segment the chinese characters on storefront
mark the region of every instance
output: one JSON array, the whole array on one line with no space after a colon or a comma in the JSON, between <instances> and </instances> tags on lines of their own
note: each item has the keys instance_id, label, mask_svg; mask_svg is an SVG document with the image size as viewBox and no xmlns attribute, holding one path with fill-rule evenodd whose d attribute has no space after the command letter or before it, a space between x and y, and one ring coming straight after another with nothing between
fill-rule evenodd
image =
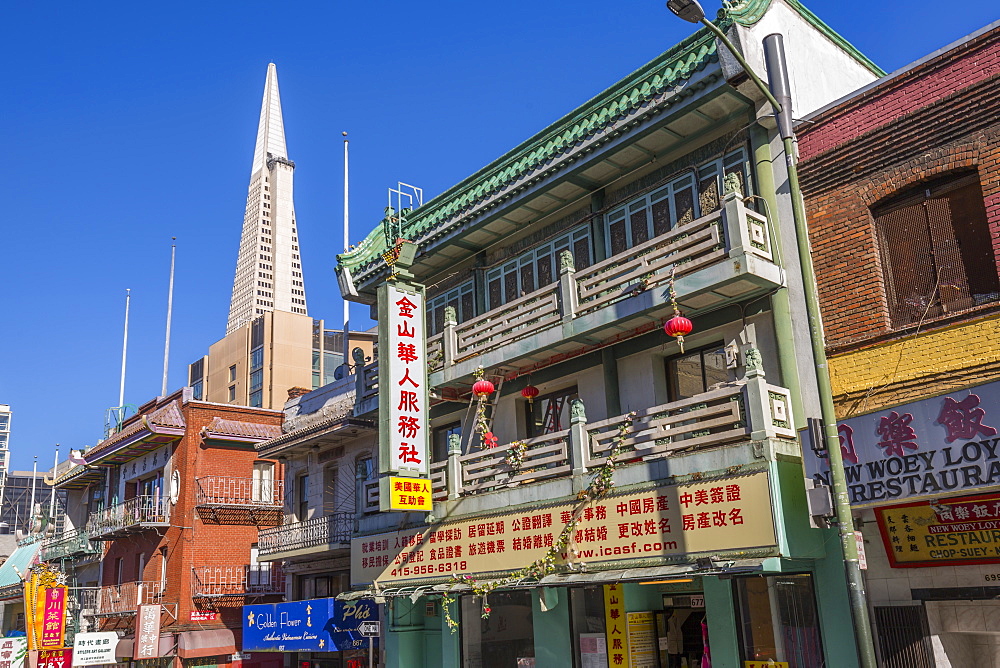
<instances>
[{"instance_id":1,"label":"chinese characters on storefront","mask_svg":"<svg viewBox=\"0 0 1000 668\"><path fill-rule=\"evenodd\" d=\"M604 585L605 609L605 627L607 634L608 660L610 665L617 667L629 668L630 664L629 659L626 618L622 585L616 584L614 585Z\"/></svg>"},{"instance_id":2,"label":"chinese characters on storefront","mask_svg":"<svg viewBox=\"0 0 1000 668\"><path fill-rule=\"evenodd\" d=\"M64 648L65 636L66 604L67 590L64 575L56 568L48 564L39 564L32 567L24 583L26 626L29 650L55 649Z\"/></svg>"},{"instance_id":3,"label":"chinese characters on storefront","mask_svg":"<svg viewBox=\"0 0 1000 668\"><path fill-rule=\"evenodd\" d=\"M700 552L712 552L772 547L776 544L767 474L763 473L679 486L664 486L645 491L607 497L584 506L570 543L570 550L557 559L562 562L603 562ZM572 516L574 505L562 504L515 514L511 513L353 539L352 544L352 577L357 584L406 580L447 579L456 574L512 571L532 563L549 551Z\"/></svg>"},{"instance_id":4,"label":"chinese characters on storefront","mask_svg":"<svg viewBox=\"0 0 1000 668\"><path fill-rule=\"evenodd\" d=\"M426 479L428 474L427 366L426 357L424 295L421 288L387 283L379 287L379 362L380 472ZM409 502L406 508L392 507L389 494L380 494L381 510L420 510ZM408 493L406 501L414 500ZM388 491L397 491L390 487Z\"/></svg>"},{"instance_id":5,"label":"chinese characters on storefront","mask_svg":"<svg viewBox=\"0 0 1000 668\"><path fill-rule=\"evenodd\" d=\"M74 639L72 662L73 667L117 663L116 650L118 642L118 633L112 632L77 633Z\"/></svg>"},{"instance_id":6,"label":"chinese characters on storefront","mask_svg":"<svg viewBox=\"0 0 1000 668\"><path fill-rule=\"evenodd\" d=\"M1000 493L986 494L918 502L878 508L876 514L887 554L893 567L907 567L957 565L964 563L1000 563Z\"/></svg>"},{"instance_id":7,"label":"chinese characters on storefront","mask_svg":"<svg viewBox=\"0 0 1000 668\"><path fill-rule=\"evenodd\" d=\"M140 605L137 610L133 659L146 659L159 657L160 615L160 604L153 605Z\"/></svg>"},{"instance_id":8,"label":"chinese characters on storefront","mask_svg":"<svg viewBox=\"0 0 1000 668\"><path fill-rule=\"evenodd\" d=\"M381 478L380 498L389 498L389 510L400 511L416 511L429 512L433 510L432 492L430 480L422 478L404 478L392 476Z\"/></svg>"},{"instance_id":9,"label":"chinese characters on storefront","mask_svg":"<svg viewBox=\"0 0 1000 668\"><path fill-rule=\"evenodd\" d=\"M13 638L4 638L0 639L0 668L25 668L27 652L27 638L23 637L15 637Z\"/></svg>"},{"instance_id":10,"label":"chinese characters on storefront","mask_svg":"<svg viewBox=\"0 0 1000 668\"><path fill-rule=\"evenodd\" d=\"M1000 484L1000 407L1000 381L943 396L931 398L843 421L837 425L851 504L858 508L902 499L940 495ZM829 466L827 460L807 450L804 454L807 472L813 479L829 485Z\"/></svg>"}]
</instances>

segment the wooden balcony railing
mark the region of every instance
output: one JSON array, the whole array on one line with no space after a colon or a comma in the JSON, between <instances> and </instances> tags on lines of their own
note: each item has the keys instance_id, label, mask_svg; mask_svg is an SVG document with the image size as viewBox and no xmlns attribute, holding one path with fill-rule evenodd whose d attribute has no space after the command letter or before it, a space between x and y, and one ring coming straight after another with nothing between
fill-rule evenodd
<instances>
[{"instance_id":1,"label":"wooden balcony railing","mask_svg":"<svg viewBox=\"0 0 1000 668\"><path fill-rule=\"evenodd\" d=\"M283 572L279 564L254 564L250 565L235 565L196 567L192 568L192 596L206 598L236 596L256 596L285 594L285 581Z\"/></svg>"},{"instance_id":2,"label":"wooden balcony railing","mask_svg":"<svg viewBox=\"0 0 1000 668\"><path fill-rule=\"evenodd\" d=\"M169 503L161 496L138 496L116 505L91 514L86 526L86 530L91 540L102 540L124 532L141 529L150 526L166 526L169 522Z\"/></svg>"},{"instance_id":3,"label":"wooden balcony railing","mask_svg":"<svg viewBox=\"0 0 1000 668\"><path fill-rule=\"evenodd\" d=\"M241 477L208 476L196 478L196 500L198 505L221 506L283 506L284 481L280 480L258 479Z\"/></svg>"},{"instance_id":4,"label":"wooden balcony railing","mask_svg":"<svg viewBox=\"0 0 1000 668\"><path fill-rule=\"evenodd\" d=\"M445 309L444 331L428 339L428 364L431 372L436 372L490 353L546 331L590 316L630 298L649 292L659 296L640 308L666 307L662 297L673 275L681 302L691 289L700 294L729 283L734 285L721 291L713 300L733 298L780 285L780 271L773 264L770 234L766 218L745 208L737 195L728 194L721 210L684 224L646 242L577 272L572 265L572 255L565 250L561 257L562 267L557 281L460 324L456 323L453 309ZM370 380L362 377L359 397L373 396ZM600 325L601 318L592 318L575 334L583 334ZM686 278L711 266L719 269L687 283ZM523 345L512 348L519 354L529 353ZM551 340L535 341L538 346L551 345Z\"/></svg>"},{"instance_id":5,"label":"wooden balcony railing","mask_svg":"<svg viewBox=\"0 0 1000 668\"><path fill-rule=\"evenodd\" d=\"M101 587L97 594L97 615L116 615L134 613L137 609L138 605L161 602L163 587L161 582L127 582L121 584Z\"/></svg>"},{"instance_id":6,"label":"wooden balcony railing","mask_svg":"<svg viewBox=\"0 0 1000 668\"><path fill-rule=\"evenodd\" d=\"M258 534L258 546L261 556L269 556L277 553L313 547L326 547L330 545L350 543L355 517L353 513L332 513L332 514L303 521L260 530Z\"/></svg>"}]
</instances>

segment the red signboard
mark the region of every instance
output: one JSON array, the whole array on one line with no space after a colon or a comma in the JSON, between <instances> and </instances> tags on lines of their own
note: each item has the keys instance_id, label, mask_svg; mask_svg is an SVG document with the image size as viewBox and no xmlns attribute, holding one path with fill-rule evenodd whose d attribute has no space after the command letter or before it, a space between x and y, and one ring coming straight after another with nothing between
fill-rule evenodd
<instances>
[{"instance_id":1,"label":"red signboard","mask_svg":"<svg viewBox=\"0 0 1000 668\"><path fill-rule=\"evenodd\" d=\"M201 622L218 620L218 613L213 611L195 610L190 611L190 621L196 621Z\"/></svg>"},{"instance_id":2,"label":"red signboard","mask_svg":"<svg viewBox=\"0 0 1000 668\"><path fill-rule=\"evenodd\" d=\"M41 649L59 649L64 647L65 618L66 614L66 587L50 587L45 589L44 608L44 618L40 645Z\"/></svg>"},{"instance_id":3,"label":"red signboard","mask_svg":"<svg viewBox=\"0 0 1000 668\"><path fill-rule=\"evenodd\" d=\"M41 650L39 654L37 668L70 668L72 660L72 649Z\"/></svg>"}]
</instances>

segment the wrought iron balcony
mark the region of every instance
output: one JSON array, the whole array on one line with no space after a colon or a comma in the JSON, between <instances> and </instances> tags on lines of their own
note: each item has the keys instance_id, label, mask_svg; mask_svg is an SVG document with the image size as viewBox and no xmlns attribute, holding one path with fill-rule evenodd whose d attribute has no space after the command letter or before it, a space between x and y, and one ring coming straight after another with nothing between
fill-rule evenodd
<instances>
[{"instance_id":1,"label":"wrought iron balcony","mask_svg":"<svg viewBox=\"0 0 1000 668\"><path fill-rule=\"evenodd\" d=\"M281 595L285 593L285 581L283 572L279 564L255 564L251 565L237 565L198 567L192 568L192 593L194 597L206 598Z\"/></svg>"},{"instance_id":2,"label":"wrought iron balcony","mask_svg":"<svg viewBox=\"0 0 1000 668\"><path fill-rule=\"evenodd\" d=\"M354 513L333 513L333 514L262 530L259 533L257 543L261 559L276 560L289 553L303 554L349 548L354 525Z\"/></svg>"},{"instance_id":3,"label":"wrought iron balcony","mask_svg":"<svg viewBox=\"0 0 1000 668\"><path fill-rule=\"evenodd\" d=\"M134 614L139 605L160 603L163 595L163 584L159 582L127 582L121 584L101 587L97 592L96 613L99 616Z\"/></svg>"},{"instance_id":4,"label":"wrought iron balcony","mask_svg":"<svg viewBox=\"0 0 1000 668\"><path fill-rule=\"evenodd\" d=\"M196 479L196 507L199 515L204 522L214 524L251 524L259 526L274 526L281 523L283 515L283 481L262 479L221 476L207 476Z\"/></svg>"},{"instance_id":5,"label":"wrought iron balcony","mask_svg":"<svg viewBox=\"0 0 1000 668\"><path fill-rule=\"evenodd\" d=\"M51 561L63 558L91 555L95 556L101 554L101 548L93 544L90 540L86 530L78 528L66 531L43 540L40 555L40 561Z\"/></svg>"},{"instance_id":6,"label":"wrought iron balcony","mask_svg":"<svg viewBox=\"0 0 1000 668\"><path fill-rule=\"evenodd\" d=\"M169 502L160 496L138 496L116 505L91 514L86 526L86 530L90 540L111 540L133 532L154 528L169 526Z\"/></svg>"}]
</instances>

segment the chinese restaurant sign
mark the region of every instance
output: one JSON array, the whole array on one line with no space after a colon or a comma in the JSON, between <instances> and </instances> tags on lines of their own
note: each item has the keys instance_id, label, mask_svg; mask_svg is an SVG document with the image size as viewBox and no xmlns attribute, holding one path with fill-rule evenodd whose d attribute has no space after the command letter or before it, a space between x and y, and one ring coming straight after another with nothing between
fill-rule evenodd
<instances>
[{"instance_id":1,"label":"chinese restaurant sign","mask_svg":"<svg viewBox=\"0 0 1000 668\"><path fill-rule=\"evenodd\" d=\"M380 499L389 498L389 505L388 510L399 511L418 511L429 512L433 510L432 491L431 480L424 478L406 478L390 476L380 479Z\"/></svg>"},{"instance_id":2,"label":"chinese restaurant sign","mask_svg":"<svg viewBox=\"0 0 1000 668\"><path fill-rule=\"evenodd\" d=\"M641 492L609 496L586 505L570 542L577 552L570 561L601 562L692 553L736 550L776 546L767 472L686 485L665 486ZM514 571L542 557L554 543L576 507L569 503L473 520L443 523L420 529L381 534L352 539L351 572L355 584L421 579L447 579L456 574ZM559 561L565 562L569 555L564 553Z\"/></svg>"},{"instance_id":3,"label":"chinese restaurant sign","mask_svg":"<svg viewBox=\"0 0 1000 668\"><path fill-rule=\"evenodd\" d=\"M138 606L135 622L136 626L133 653L133 658L137 660L155 658L159 656L160 618L160 604L147 604Z\"/></svg>"},{"instance_id":4,"label":"chinese restaurant sign","mask_svg":"<svg viewBox=\"0 0 1000 668\"><path fill-rule=\"evenodd\" d=\"M422 289L387 283L379 287L378 296L379 324L379 358L380 472L419 476L428 475L427 364L426 358L424 293Z\"/></svg>"},{"instance_id":5,"label":"chinese restaurant sign","mask_svg":"<svg viewBox=\"0 0 1000 668\"><path fill-rule=\"evenodd\" d=\"M930 501L924 501L878 508L876 514L886 551L893 567L943 566L976 563L1000 563L1000 492Z\"/></svg>"},{"instance_id":6,"label":"chinese restaurant sign","mask_svg":"<svg viewBox=\"0 0 1000 668\"><path fill-rule=\"evenodd\" d=\"M1000 381L965 390L912 403L843 421L838 428L851 505L857 507L866 507L902 499L934 496L1000 484ZM804 455L807 474L815 480L829 484L829 463L805 448Z\"/></svg>"},{"instance_id":7,"label":"chinese restaurant sign","mask_svg":"<svg viewBox=\"0 0 1000 668\"><path fill-rule=\"evenodd\" d=\"M72 662L73 667L117 663L116 650L119 638L115 631L107 632L77 633L74 639Z\"/></svg>"},{"instance_id":8,"label":"chinese restaurant sign","mask_svg":"<svg viewBox=\"0 0 1000 668\"><path fill-rule=\"evenodd\" d=\"M72 649L57 649L55 650L40 650L38 657L37 668L70 668L72 661Z\"/></svg>"},{"instance_id":9,"label":"chinese restaurant sign","mask_svg":"<svg viewBox=\"0 0 1000 668\"><path fill-rule=\"evenodd\" d=\"M368 640L362 637L358 630L360 623L379 620L378 604L368 598L355 601L339 601L332 598L317 599L271 604L249 605L243 607L243 651L321 652L332 651L343 651L368 647ZM375 646L379 643L376 637Z\"/></svg>"},{"instance_id":10,"label":"chinese restaurant sign","mask_svg":"<svg viewBox=\"0 0 1000 668\"><path fill-rule=\"evenodd\" d=\"M28 577L24 581L26 624L29 650L64 648L67 590L63 574L50 564L37 564L30 569Z\"/></svg>"}]
</instances>

